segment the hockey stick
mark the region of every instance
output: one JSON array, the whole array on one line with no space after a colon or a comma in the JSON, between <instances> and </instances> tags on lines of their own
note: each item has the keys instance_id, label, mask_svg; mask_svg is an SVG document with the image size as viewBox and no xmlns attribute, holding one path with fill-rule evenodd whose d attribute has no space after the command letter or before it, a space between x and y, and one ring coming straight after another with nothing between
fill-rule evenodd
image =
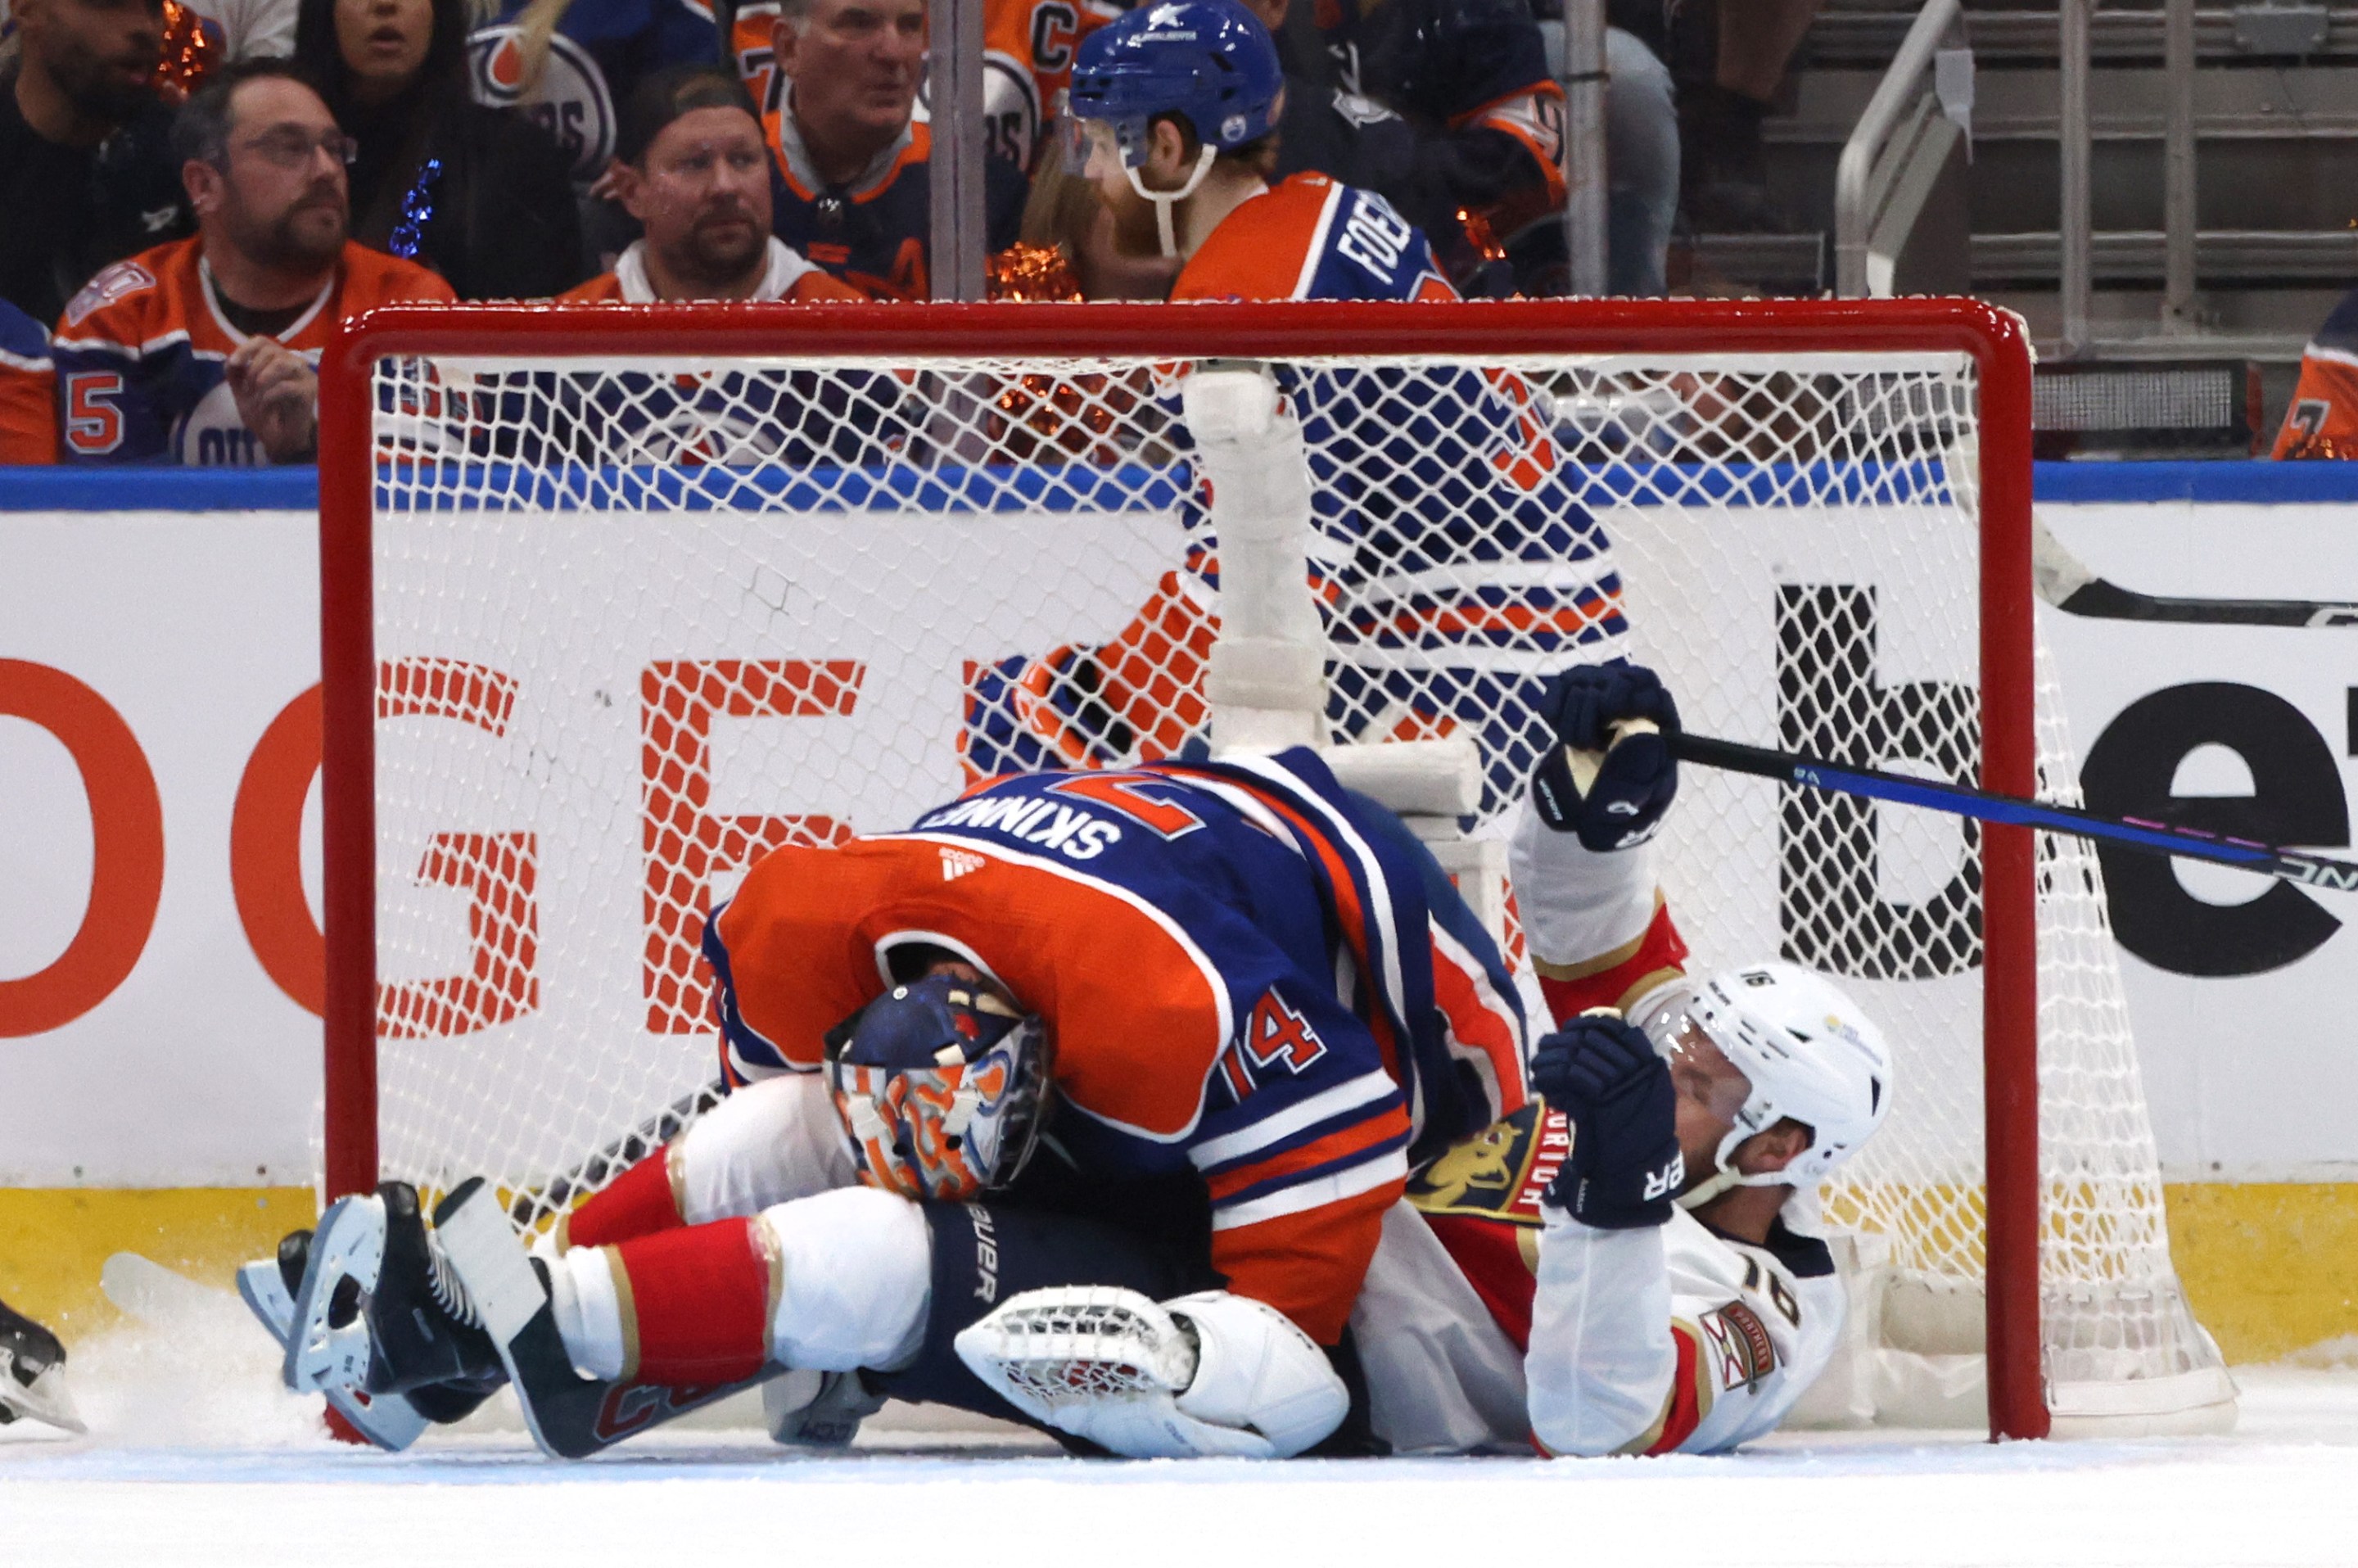
<instances>
[{"instance_id":1,"label":"hockey stick","mask_svg":"<svg viewBox=\"0 0 2358 1568\"><path fill-rule=\"evenodd\" d=\"M2149 853L2205 860L2328 890L2358 891L2358 863L2137 818L2103 816L2085 810L1680 732L1668 737L1671 752L1682 761L1825 790L1927 808L1997 823L2061 832Z\"/></svg>"},{"instance_id":2,"label":"hockey stick","mask_svg":"<svg viewBox=\"0 0 2358 1568\"><path fill-rule=\"evenodd\" d=\"M518 1226L530 1224L536 1207L561 1214L577 1191L601 1186L612 1174L645 1158L725 1097L725 1086L718 1078L680 1098L538 1186L516 1191L509 1204L509 1216Z\"/></svg>"},{"instance_id":3,"label":"hockey stick","mask_svg":"<svg viewBox=\"0 0 2358 1568\"><path fill-rule=\"evenodd\" d=\"M2358 627L2358 603L2284 600L2201 599L2149 595L2125 589L2099 576L2070 552L2042 523L2033 520L2033 571L2037 591L2046 602L2069 613L2086 617L2163 622L2299 627Z\"/></svg>"}]
</instances>

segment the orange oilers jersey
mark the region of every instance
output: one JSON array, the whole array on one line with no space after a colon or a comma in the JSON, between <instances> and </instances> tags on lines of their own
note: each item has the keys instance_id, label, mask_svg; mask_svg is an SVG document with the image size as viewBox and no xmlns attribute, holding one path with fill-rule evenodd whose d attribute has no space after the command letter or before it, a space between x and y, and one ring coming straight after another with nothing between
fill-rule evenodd
<instances>
[{"instance_id":1,"label":"orange oilers jersey","mask_svg":"<svg viewBox=\"0 0 2358 1568\"><path fill-rule=\"evenodd\" d=\"M49 464L57 461L57 420L54 374L48 332L14 305L0 299L0 463L15 465Z\"/></svg>"},{"instance_id":2,"label":"orange oilers jersey","mask_svg":"<svg viewBox=\"0 0 2358 1568\"><path fill-rule=\"evenodd\" d=\"M1296 174L1234 210L1189 259L1171 292L1173 300L1247 299L1454 299L1457 296L1442 274L1425 238L1379 195L1336 183L1320 174Z\"/></svg>"},{"instance_id":3,"label":"orange oilers jersey","mask_svg":"<svg viewBox=\"0 0 2358 1568\"><path fill-rule=\"evenodd\" d=\"M103 269L67 305L52 341L62 408L62 457L72 463L161 461L209 465L254 465L268 460L243 423L226 380L225 361L248 336L229 323L203 260L200 238L161 245ZM316 366L339 319L394 301L454 301L449 286L425 267L348 242L337 266L308 309L276 339Z\"/></svg>"},{"instance_id":4,"label":"orange oilers jersey","mask_svg":"<svg viewBox=\"0 0 2358 1568\"><path fill-rule=\"evenodd\" d=\"M2358 456L2358 290L2353 290L2339 302L2306 348L2293 397L2271 453L2275 459L2347 459Z\"/></svg>"},{"instance_id":5,"label":"orange oilers jersey","mask_svg":"<svg viewBox=\"0 0 2358 1568\"><path fill-rule=\"evenodd\" d=\"M707 928L728 1073L736 1079L820 1065L822 1033L883 989L892 947L921 943L968 956L1048 1022L1057 1104L1047 1153L1101 1184L1200 1178L1210 1209L1212 1263L1237 1291L1278 1306L1325 1343L1340 1334L1389 1207L1414 1164L1523 1101L1520 1004L1494 946L1400 823L1347 797L1313 752L1230 762L1023 775L994 781L921 817L908 833L858 838L838 849L779 848L761 860Z\"/></svg>"}]
</instances>

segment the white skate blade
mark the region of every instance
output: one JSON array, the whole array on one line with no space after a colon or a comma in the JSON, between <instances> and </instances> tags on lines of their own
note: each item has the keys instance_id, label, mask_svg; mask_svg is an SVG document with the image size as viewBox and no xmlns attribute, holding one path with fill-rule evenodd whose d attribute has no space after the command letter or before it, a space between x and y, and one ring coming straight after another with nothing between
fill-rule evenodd
<instances>
[{"instance_id":1,"label":"white skate blade","mask_svg":"<svg viewBox=\"0 0 2358 1568\"><path fill-rule=\"evenodd\" d=\"M0 1405L19 1418L29 1419L78 1435L88 1432L63 1381L62 1366L52 1366L35 1377L28 1385L17 1379L13 1351L0 1347Z\"/></svg>"},{"instance_id":2,"label":"white skate blade","mask_svg":"<svg viewBox=\"0 0 2358 1568\"><path fill-rule=\"evenodd\" d=\"M215 1310L224 1293L133 1252L111 1255L103 1268L102 1287L110 1301L127 1314L147 1324L168 1327L183 1326L192 1315ZM371 1444L395 1453L413 1444L429 1423L400 1394L371 1394L357 1389L322 1389L330 1405ZM242 1266L236 1275L237 1294L283 1352L288 1343L295 1314L294 1300L287 1290L275 1259L253 1261Z\"/></svg>"},{"instance_id":3,"label":"white skate blade","mask_svg":"<svg viewBox=\"0 0 2358 1568\"><path fill-rule=\"evenodd\" d=\"M387 1225L383 1201L373 1195L344 1197L330 1206L315 1232L303 1281L296 1294L283 1373L287 1388L300 1393L359 1388L365 1379L372 1356L366 1322L357 1311L341 1325L330 1323L340 1284L351 1278L362 1292L373 1291L381 1272Z\"/></svg>"},{"instance_id":4,"label":"white skate blade","mask_svg":"<svg viewBox=\"0 0 2358 1568\"><path fill-rule=\"evenodd\" d=\"M295 1313L294 1300L286 1288L276 1260L260 1260L241 1266L236 1276L237 1292L247 1307L284 1350L291 1339Z\"/></svg>"}]
</instances>

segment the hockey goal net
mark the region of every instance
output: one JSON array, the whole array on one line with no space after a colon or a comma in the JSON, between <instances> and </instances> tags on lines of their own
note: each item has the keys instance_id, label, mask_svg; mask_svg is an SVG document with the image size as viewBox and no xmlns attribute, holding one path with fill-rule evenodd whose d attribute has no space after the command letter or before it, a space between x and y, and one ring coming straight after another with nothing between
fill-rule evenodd
<instances>
[{"instance_id":1,"label":"hockey goal net","mask_svg":"<svg viewBox=\"0 0 2358 1568\"><path fill-rule=\"evenodd\" d=\"M2077 770L2030 607L2028 351L2012 319L1967 302L1509 305L390 310L349 327L326 362L322 468L329 1191L398 1174L433 1187L489 1172L528 1221L543 1222L697 1113L718 1063L698 942L705 912L765 847L894 828L985 774L1041 766L1116 767L1225 740L1229 708L1282 708L1307 671L1320 742L1472 741L1479 784L1424 824L1487 907L1503 908L1493 842L1541 744L1528 700L1546 671L1623 654L1661 668L1697 732L2073 800ZM2003 1435L2087 1422L2199 1425L2232 1410L2232 1389L2178 1286L2097 861L2083 845L1690 768L1666 838L1664 890L1702 967L1780 955L1840 976L1895 1043L1899 1081L1887 1130L1823 1195L1852 1260L1860 1329L1848 1408L1979 1404ZM1215 370L1270 388L1276 417L1213 486L1198 390ZM1245 536L1290 504L1307 514L1286 568ZM1255 630L1217 654L1223 603Z\"/></svg>"}]
</instances>

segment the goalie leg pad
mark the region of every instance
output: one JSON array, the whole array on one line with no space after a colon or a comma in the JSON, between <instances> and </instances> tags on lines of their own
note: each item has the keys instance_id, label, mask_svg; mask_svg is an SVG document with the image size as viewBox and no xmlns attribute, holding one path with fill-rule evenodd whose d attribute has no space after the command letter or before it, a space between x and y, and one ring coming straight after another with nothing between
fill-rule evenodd
<instances>
[{"instance_id":1,"label":"goalie leg pad","mask_svg":"<svg viewBox=\"0 0 2358 1568\"><path fill-rule=\"evenodd\" d=\"M978 1377L960 1355L956 1343L959 1333L1018 1293L1043 1286L1077 1283L1121 1286L1154 1300L1217 1284L1218 1278L1192 1250L1152 1241L1123 1228L1076 1217L987 1203L961 1204L921 1205L930 1233L932 1286L922 1341L910 1363L896 1372L866 1379L878 1391L902 1400L939 1403L1071 1436L1017 1406Z\"/></svg>"},{"instance_id":2,"label":"goalie leg pad","mask_svg":"<svg viewBox=\"0 0 2358 1568\"><path fill-rule=\"evenodd\" d=\"M1021 1294L957 1337L958 1349L977 1376L1039 1422L1130 1457L1291 1457L1335 1432L1350 1408L1349 1393L1318 1346L1274 1308L1223 1292L1203 1292L1162 1304L1134 1292L1103 1287L1054 1287Z\"/></svg>"}]
</instances>

